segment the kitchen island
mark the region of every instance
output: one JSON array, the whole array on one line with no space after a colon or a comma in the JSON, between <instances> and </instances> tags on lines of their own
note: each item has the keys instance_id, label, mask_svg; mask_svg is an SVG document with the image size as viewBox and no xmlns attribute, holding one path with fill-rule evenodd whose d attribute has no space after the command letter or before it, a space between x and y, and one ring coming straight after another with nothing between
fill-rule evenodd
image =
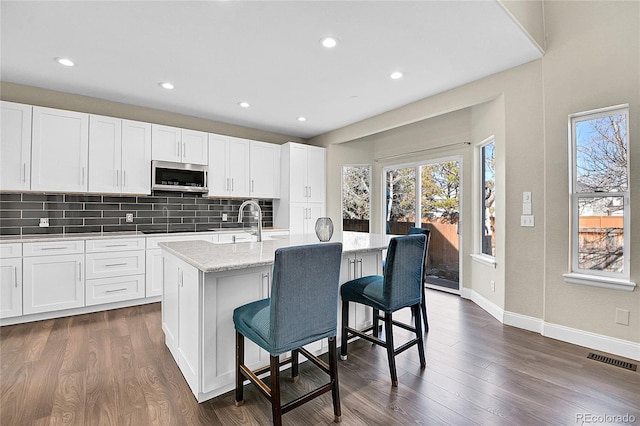
<instances>
[{"instance_id":1,"label":"kitchen island","mask_svg":"<svg viewBox=\"0 0 640 426\"><path fill-rule=\"evenodd\" d=\"M163 267L162 325L166 344L199 403L233 389L235 385L235 332L232 319L233 310L237 307L253 301L269 297L274 252L281 247L318 243L316 235L282 235L268 238L261 242L248 242L229 244L218 244L200 240L167 242L161 243ZM340 283L362 276L381 273L382 253L388 247L389 236L377 234L343 232L334 234L332 241L341 241L343 245L343 258ZM246 364L252 369L269 364L269 354L248 341L245 353ZM371 323L371 312L356 304L350 316L351 327L363 328ZM307 348L317 354L327 351L326 341L310 343Z\"/></svg>"}]
</instances>

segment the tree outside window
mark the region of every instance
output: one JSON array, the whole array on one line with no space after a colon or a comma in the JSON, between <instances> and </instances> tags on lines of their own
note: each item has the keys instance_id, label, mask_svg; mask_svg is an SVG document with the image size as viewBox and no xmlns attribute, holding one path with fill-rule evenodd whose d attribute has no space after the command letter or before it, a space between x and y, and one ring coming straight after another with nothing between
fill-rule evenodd
<instances>
[{"instance_id":1,"label":"tree outside window","mask_svg":"<svg viewBox=\"0 0 640 426\"><path fill-rule=\"evenodd\" d=\"M572 173L572 208L574 213L573 236L573 269L606 274L628 275L628 235L626 223L628 216L628 136L627 129L628 109L615 109L579 115L571 118L572 130L573 168Z\"/></svg>"},{"instance_id":2,"label":"tree outside window","mask_svg":"<svg viewBox=\"0 0 640 426\"><path fill-rule=\"evenodd\" d=\"M369 232L369 228L371 201L371 166L367 165L355 165L351 166L343 166L342 175L342 209L343 231L352 231Z\"/></svg>"},{"instance_id":3,"label":"tree outside window","mask_svg":"<svg viewBox=\"0 0 640 426\"><path fill-rule=\"evenodd\" d=\"M481 198L482 202L481 209L481 219L482 229L481 233L482 249L482 253L491 256L495 257L496 246L495 223L496 215L495 196L495 142L492 140L481 147L481 163L482 179L481 186L483 195Z\"/></svg>"}]
</instances>

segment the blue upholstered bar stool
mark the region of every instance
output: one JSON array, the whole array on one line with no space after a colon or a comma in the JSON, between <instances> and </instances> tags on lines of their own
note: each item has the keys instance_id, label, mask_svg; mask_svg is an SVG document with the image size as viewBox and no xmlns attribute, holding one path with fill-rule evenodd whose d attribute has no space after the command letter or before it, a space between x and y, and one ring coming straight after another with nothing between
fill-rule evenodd
<instances>
[{"instance_id":1,"label":"blue upholstered bar stool","mask_svg":"<svg viewBox=\"0 0 640 426\"><path fill-rule=\"evenodd\" d=\"M344 361L347 357L348 339L356 336L386 348L388 357L392 386L397 386L398 381L394 356L417 344L421 368L426 367L421 322L422 282L426 236L422 234L393 237L389 243L383 276L374 275L362 277L345 283L341 286L342 309L341 357ZM349 327L349 302L361 303L373 308L373 325L363 330L357 330ZM393 340L393 325L415 332L416 338L395 349ZM411 308L415 321L415 327L393 320L392 313L406 307ZM380 318L385 322L385 341L378 337L378 326ZM380 311L384 312L384 316L379 315Z\"/></svg>"},{"instance_id":2,"label":"blue upholstered bar stool","mask_svg":"<svg viewBox=\"0 0 640 426\"><path fill-rule=\"evenodd\" d=\"M243 403L243 383L248 378L271 402L274 425L281 425L281 415L322 394L331 391L333 400L334 422L341 422L337 364L337 348L336 343L338 295L342 249L342 243L323 243L281 248L275 252L270 298L246 304L234 310L233 319L236 331L236 385L235 394L236 406ZM290 363L293 381L298 379L298 358L299 352L330 376L330 382L282 405L280 391L280 366ZM244 340L245 336L270 353L270 365L254 371L250 370L244 363ZM307 351L302 346L328 337L329 345L329 364ZM257 376L270 371L270 387ZM291 357L281 362L279 356L291 350Z\"/></svg>"}]
</instances>

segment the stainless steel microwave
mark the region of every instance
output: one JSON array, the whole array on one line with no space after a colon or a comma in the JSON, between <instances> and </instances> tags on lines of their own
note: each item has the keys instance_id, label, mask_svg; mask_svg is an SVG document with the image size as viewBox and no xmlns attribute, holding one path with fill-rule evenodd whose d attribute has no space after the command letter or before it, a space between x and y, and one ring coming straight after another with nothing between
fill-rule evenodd
<instances>
[{"instance_id":1,"label":"stainless steel microwave","mask_svg":"<svg viewBox=\"0 0 640 426\"><path fill-rule=\"evenodd\" d=\"M196 164L188 164L172 162L152 160L152 190L206 193L208 192L208 166Z\"/></svg>"}]
</instances>

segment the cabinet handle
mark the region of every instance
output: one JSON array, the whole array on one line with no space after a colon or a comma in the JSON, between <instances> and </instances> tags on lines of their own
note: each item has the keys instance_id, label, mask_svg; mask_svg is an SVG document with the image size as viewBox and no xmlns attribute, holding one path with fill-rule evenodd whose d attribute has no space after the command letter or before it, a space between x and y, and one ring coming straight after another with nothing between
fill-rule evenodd
<instances>
[{"instance_id":1,"label":"cabinet handle","mask_svg":"<svg viewBox=\"0 0 640 426\"><path fill-rule=\"evenodd\" d=\"M105 293L111 293L125 291L128 289L126 288L117 288L119 289L114 289L106 290Z\"/></svg>"},{"instance_id":2,"label":"cabinet handle","mask_svg":"<svg viewBox=\"0 0 640 426\"><path fill-rule=\"evenodd\" d=\"M22 181L25 182L26 182L26 163L23 163L23 171L22 176L23 174Z\"/></svg>"},{"instance_id":3,"label":"cabinet handle","mask_svg":"<svg viewBox=\"0 0 640 426\"><path fill-rule=\"evenodd\" d=\"M79 281L82 281L82 262L78 262L79 276Z\"/></svg>"},{"instance_id":4,"label":"cabinet handle","mask_svg":"<svg viewBox=\"0 0 640 426\"><path fill-rule=\"evenodd\" d=\"M254 181L252 178L251 183L251 192L254 192L255 191L254 186Z\"/></svg>"},{"instance_id":5,"label":"cabinet handle","mask_svg":"<svg viewBox=\"0 0 640 426\"><path fill-rule=\"evenodd\" d=\"M359 264L360 268L360 269L359 273L358 278L361 278L363 275L363 261L362 259L358 259L358 260L354 261Z\"/></svg>"},{"instance_id":6,"label":"cabinet handle","mask_svg":"<svg viewBox=\"0 0 640 426\"><path fill-rule=\"evenodd\" d=\"M308 198L311 198L312 196L312 187L310 186L308 186Z\"/></svg>"},{"instance_id":7,"label":"cabinet handle","mask_svg":"<svg viewBox=\"0 0 640 426\"><path fill-rule=\"evenodd\" d=\"M231 178L231 192L234 192L234 178Z\"/></svg>"},{"instance_id":8,"label":"cabinet handle","mask_svg":"<svg viewBox=\"0 0 640 426\"><path fill-rule=\"evenodd\" d=\"M126 244L109 244L105 245L105 247L125 247L128 245Z\"/></svg>"},{"instance_id":9,"label":"cabinet handle","mask_svg":"<svg viewBox=\"0 0 640 426\"><path fill-rule=\"evenodd\" d=\"M127 175L126 174L126 170L123 170L123 185L122 183L123 188L126 187L126 179Z\"/></svg>"},{"instance_id":10,"label":"cabinet handle","mask_svg":"<svg viewBox=\"0 0 640 426\"><path fill-rule=\"evenodd\" d=\"M177 155L178 158L180 158L180 143L181 145L180 141L176 141Z\"/></svg>"},{"instance_id":11,"label":"cabinet handle","mask_svg":"<svg viewBox=\"0 0 640 426\"><path fill-rule=\"evenodd\" d=\"M228 191L229 189L229 178L226 178L225 187L225 191Z\"/></svg>"},{"instance_id":12,"label":"cabinet handle","mask_svg":"<svg viewBox=\"0 0 640 426\"><path fill-rule=\"evenodd\" d=\"M184 142L182 142L182 154L183 158L186 158L186 143Z\"/></svg>"},{"instance_id":13,"label":"cabinet handle","mask_svg":"<svg viewBox=\"0 0 640 426\"><path fill-rule=\"evenodd\" d=\"M350 280L355 278L355 260L349 259L348 260L349 264L348 269L348 279ZM353 268L351 267L353 264Z\"/></svg>"},{"instance_id":14,"label":"cabinet handle","mask_svg":"<svg viewBox=\"0 0 640 426\"><path fill-rule=\"evenodd\" d=\"M179 270L179 283L182 288L183 286L183 271L181 270Z\"/></svg>"},{"instance_id":15,"label":"cabinet handle","mask_svg":"<svg viewBox=\"0 0 640 426\"><path fill-rule=\"evenodd\" d=\"M43 247L40 249L44 251L47 250L63 250L67 248L68 247L61 246L63 247Z\"/></svg>"},{"instance_id":16,"label":"cabinet handle","mask_svg":"<svg viewBox=\"0 0 640 426\"><path fill-rule=\"evenodd\" d=\"M270 274L268 273L262 273L262 277L263 287L265 278L267 279L266 286L267 297L271 296L270 295Z\"/></svg>"},{"instance_id":17,"label":"cabinet handle","mask_svg":"<svg viewBox=\"0 0 640 426\"><path fill-rule=\"evenodd\" d=\"M126 262L124 263L107 264L104 265L107 267L124 266L128 265L127 264Z\"/></svg>"},{"instance_id":18,"label":"cabinet handle","mask_svg":"<svg viewBox=\"0 0 640 426\"><path fill-rule=\"evenodd\" d=\"M18 270L17 266L14 266L14 283L16 288L18 288Z\"/></svg>"},{"instance_id":19,"label":"cabinet handle","mask_svg":"<svg viewBox=\"0 0 640 426\"><path fill-rule=\"evenodd\" d=\"M84 185L85 181L85 167L82 167L82 177L81 184Z\"/></svg>"}]
</instances>

